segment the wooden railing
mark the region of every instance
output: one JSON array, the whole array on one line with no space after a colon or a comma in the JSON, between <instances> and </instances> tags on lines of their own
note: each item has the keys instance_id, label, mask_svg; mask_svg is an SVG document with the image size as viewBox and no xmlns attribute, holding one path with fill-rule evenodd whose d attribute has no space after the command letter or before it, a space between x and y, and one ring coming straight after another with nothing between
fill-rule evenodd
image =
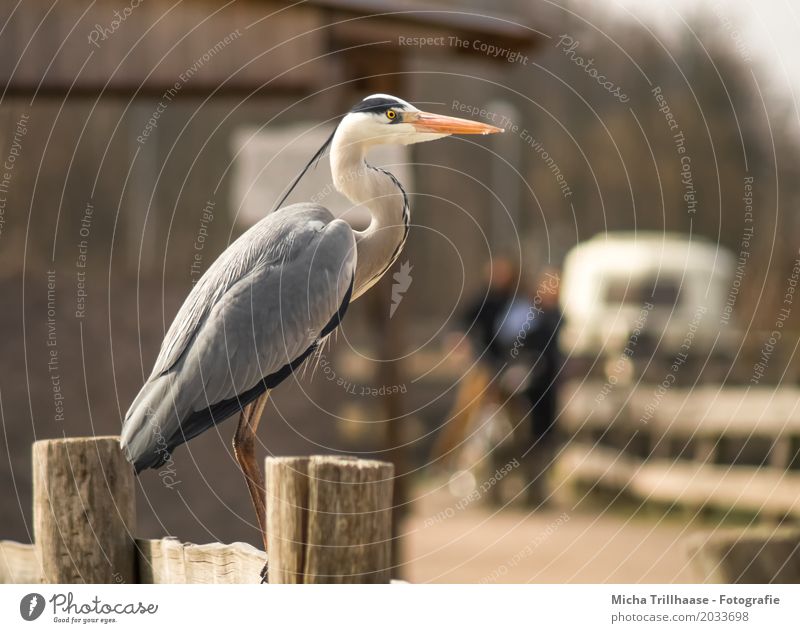
<instances>
[{"instance_id":1,"label":"wooden railing","mask_svg":"<svg viewBox=\"0 0 800 633\"><path fill-rule=\"evenodd\" d=\"M800 389L793 387L734 387L702 386L687 390L673 387L657 394L658 385L641 384L633 388L616 387L606 397L599 397L603 386L588 382L579 386L569 385L564 393L564 405L560 422L569 440L560 463L561 472L575 483L618 491L643 500L694 509L711 508L725 511L731 509L775 520L800 516Z\"/></svg>"}]
</instances>

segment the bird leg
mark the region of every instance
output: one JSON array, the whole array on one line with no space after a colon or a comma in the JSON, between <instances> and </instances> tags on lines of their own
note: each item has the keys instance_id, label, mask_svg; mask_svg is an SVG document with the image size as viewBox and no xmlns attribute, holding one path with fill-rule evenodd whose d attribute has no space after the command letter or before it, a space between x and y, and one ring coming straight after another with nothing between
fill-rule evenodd
<instances>
[{"instance_id":1,"label":"bird leg","mask_svg":"<svg viewBox=\"0 0 800 633\"><path fill-rule=\"evenodd\" d=\"M244 475L261 532L264 546L265 554L267 551L266 504L266 494L263 474L257 463L255 455L255 446L256 432L269 395L268 391L243 408L233 440L233 448L236 459ZM266 580L266 564L262 574L262 581Z\"/></svg>"}]
</instances>

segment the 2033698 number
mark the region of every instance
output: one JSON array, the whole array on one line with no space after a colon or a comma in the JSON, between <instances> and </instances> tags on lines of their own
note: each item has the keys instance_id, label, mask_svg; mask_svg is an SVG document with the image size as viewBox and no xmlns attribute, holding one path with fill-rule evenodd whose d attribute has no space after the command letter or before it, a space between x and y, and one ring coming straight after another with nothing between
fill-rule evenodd
<instances>
[{"instance_id":1,"label":"2033698 number","mask_svg":"<svg viewBox=\"0 0 800 633\"><path fill-rule=\"evenodd\" d=\"M749 620L749 612L705 611L701 611L698 615L698 621L703 622L733 622L740 621L745 622Z\"/></svg>"}]
</instances>

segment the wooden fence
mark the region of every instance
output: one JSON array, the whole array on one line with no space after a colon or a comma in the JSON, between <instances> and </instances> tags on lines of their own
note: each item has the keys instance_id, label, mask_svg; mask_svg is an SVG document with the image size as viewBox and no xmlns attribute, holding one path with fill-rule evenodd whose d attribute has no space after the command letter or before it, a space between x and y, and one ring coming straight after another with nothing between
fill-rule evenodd
<instances>
[{"instance_id":1,"label":"wooden fence","mask_svg":"<svg viewBox=\"0 0 800 633\"><path fill-rule=\"evenodd\" d=\"M684 508L688 515L698 516L709 510L726 513L737 512L759 518L760 526L716 529L692 535L686 542L688 556L696 578L704 582L750 583L800 582L800 447L800 390L794 387L742 387L698 386L688 389L674 387L654 398L657 387L651 384L604 386L594 382L566 385L561 423L571 440L561 455L559 467L565 479L580 488L602 489L650 504Z\"/></svg>"},{"instance_id":2,"label":"wooden fence","mask_svg":"<svg viewBox=\"0 0 800 633\"><path fill-rule=\"evenodd\" d=\"M170 537L154 540L135 539L135 476L119 450L117 437L41 440L33 446L34 490L34 545L0 540L0 583L259 583L260 573L268 558L265 553L245 543L192 545ZM269 583L387 583L391 574L392 464L346 457L318 456L266 459ZM702 582L800 582L800 528L763 526L755 529L721 530L693 535L687 544L692 566Z\"/></svg>"},{"instance_id":3,"label":"wooden fence","mask_svg":"<svg viewBox=\"0 0 800 633\"><path fill-rule=\"evenodd\" d=\"M193 545L171 538L156 540L135 539L135 475L120 450L117 436L37 441L33 447L33 509L34 545L0 540L0 583L257 583L268 556L246 543ZM390 582L393 466L386 462L334 456L266 458L269 583L385 583Z\"/></svg>"},{"instance_id":4,"label":"wooden fence","mask_svg":"<svg viewBox=\"0 0 800 633\"><path fill-rule=\"evenodd\" d=\"M565 406L560 421L571 439L559 466L573 483L604 488L646 501L684 507L694 511L707 508L723 511L734 510L755 515L768 520L800 519L800 392L796 387L738 387L700 386L687 390L675 387L655 397L657 387L649 383L629 388L618 386L605 395L600 384L587 382L580 385L568 385L565 391Z\"/></svg>"}]
</instances>

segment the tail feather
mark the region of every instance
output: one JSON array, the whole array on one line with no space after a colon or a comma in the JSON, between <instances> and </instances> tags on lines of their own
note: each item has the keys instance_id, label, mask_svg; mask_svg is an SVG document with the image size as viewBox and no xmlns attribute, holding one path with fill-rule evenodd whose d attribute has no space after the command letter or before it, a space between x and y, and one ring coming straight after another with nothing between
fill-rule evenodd
<instances>
[{"instance_id":1,"label":"tail feather","mask_svg":"<svg viewBox=\"0 0 800 633\"><path fill-rule=\"evenodd\" d=\"M138 473L147 468L157 468L167 461L173 448L171 440L180 427L181 420L185 417L186 413L180 401L180 390L175 388L174 377L170 374L150 378L142 388L127 413L123 425L120 444L128 460Z\"/></svg>"}]
</instances>

